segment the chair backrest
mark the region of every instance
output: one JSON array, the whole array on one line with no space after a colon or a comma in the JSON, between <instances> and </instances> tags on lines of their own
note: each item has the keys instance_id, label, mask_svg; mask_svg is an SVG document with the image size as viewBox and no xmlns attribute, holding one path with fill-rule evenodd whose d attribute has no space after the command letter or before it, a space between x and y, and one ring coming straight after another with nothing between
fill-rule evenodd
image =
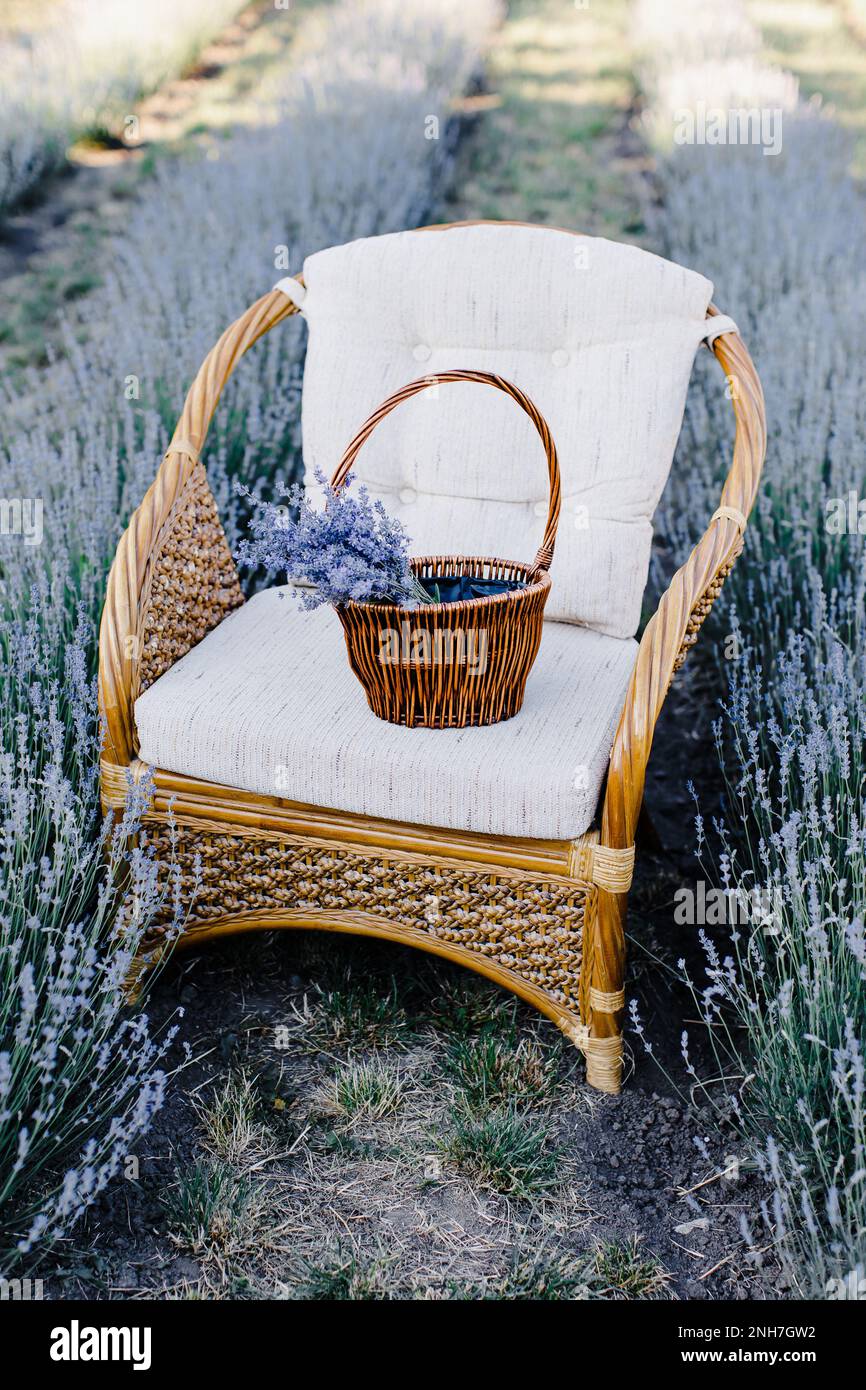
<instances>
[{"instance_id":1,"label":"chair backrest","mask_svg":"<svg viewBox=\"0 0 866 1390\"><path fill-rule=\"evenodd\" d=\"M310 327L303 390L303 445L308 487L316 467L330 477L348 442L384 398L414 378L453 368L476 368L506 377L528 394L548 421L559 452L564 496L546 618L581 623L622 638L633 635L639 622L652 540L651 519L669 472L680 428L694 355L703 335L712 286L704 277L635 247L547 228L504 223L463 225L367 238L314 254L305 261L303 313ZM477 554L524 561L535 555L548 513L545 457L531 424L507 397L482 385L460 383L432 389L401 405L375 432L360 454L355 472L410 533L412 554Z\"/></svg>"}]
</instances>

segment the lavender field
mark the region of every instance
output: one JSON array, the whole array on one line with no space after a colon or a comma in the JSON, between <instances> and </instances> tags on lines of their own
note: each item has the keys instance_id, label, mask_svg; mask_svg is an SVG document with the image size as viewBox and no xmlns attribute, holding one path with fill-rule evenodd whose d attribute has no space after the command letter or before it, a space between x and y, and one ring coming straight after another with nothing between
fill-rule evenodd
<instances>
[{"instance_id":1,"label":"lavender field","mask_svg":"<svg viewBox=\"0 0 866 1390\"><path fill-rule=\"evenodd\" d=\"M863 351L866 32L857 4L641 0L338 0L281 7L181 2L137 8L56 0L34 28L27 6L0 8L0 255L15 263L16 291L45 306L24 352L11 316L0 336L0 1279L42 1279L47 1299L720 1301L861 1300L866 1294L866 605ZM134 1007L124 988L145 931L173 896L138 828L151 791L145 778L117 821L100 813L96 637L109 565L122 529L152 480L197 366L227 324L312 251L356 238L462 217L536 221L631 241L706 274L756 360L766 396L770 448L744 551L671 697L646 797L662 842L642 850L630 910L626 1086L618 1098L590 1091L580 1055L530 1008L477 977L400 947L304 931L242 936L166 961ZM203 459L232 550L242 542L250 501L299 478L304 332L295 319L261 342L226 388ZM203 84L180 139L153 140L95 200L95 234L71 220L67 258L89 268L81 293L55 300L40 244L22 246L15 219L23 203L58 210L81 175L67 153L84 136L113 149L142 99L194 67L199 52L244 10L247 27L217 124ZM735 385L704 352L696 363L674 466L658 515L646 614L713 514L731 453ZM675 903L717 889L759 894L773 909L756 924L680 920Z\"/></svg>"}]
</instances>

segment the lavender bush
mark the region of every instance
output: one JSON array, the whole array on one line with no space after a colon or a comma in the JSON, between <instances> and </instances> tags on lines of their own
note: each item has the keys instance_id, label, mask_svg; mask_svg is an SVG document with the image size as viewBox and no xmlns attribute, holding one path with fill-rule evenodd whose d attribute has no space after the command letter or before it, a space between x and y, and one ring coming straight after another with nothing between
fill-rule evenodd
<instances>
[{"instance_id":1,"label":"lavender bush","mask_svg":"<svg viewBox=\"0 0 866 1390\"><path fill-rule=\"evenodd\" d=\"M242 0L149 0L146 5L129 5L126 0L60 0L52 8L40 10L35 30L0 34L0 213L8 208L62 160L73 138L94 130L118 130L134 102L186 67L205 43L242 7Z\"/></svg>"},{"instance_id":2,"label":"lavender bush","mask_svg":"<svg viewBox=\"0 0 866 1390\"><path fill-rule=\"evenodd\" d=\"M146 847L129 848L148 790L141 786L116 824L100 819L98 799L98 737L94 683L90 669L93 635L83 611L74 620L46 581L29 596L26 620L6 613L0 626L3 659L0 681L0 1108L0 1275L6 1276L13 1261L66 1231L117 1171L161 1103L165 1078L161 1063L174 1031L155 1038L144 1014L125 1011L124 985L143 932L160 900Z\"/></svg>"},{"instance_id":3,"label":"lavender bush","mask_svg":"<svg viewBox=\"0 0 866 1390\"><path fill-rule=\"evenodd\" d=\"M494 3L347 0L311 16L293 66L262 113L262 124L202 150L199 157L163 165L132 208L123 233L105 248L105 285L84 302L49 368L22 372L0 385L0 498L41 505L41 545L18 533L0 536L0 650L3 654L0 724L3 1012L0 1016L0 1168L6 1273L12 1249L36 1250L69 1224L124 1161L161 1098L161 1047L142 1020L125 1021L120 986L141 931L158 904L146 847L125 860L126 892L114 882L138 806L131 804L122 827L102 824L96 798L95 634L108 565L124 522L150 482L195 369L226 324L308 252L356 236L413 225L429 215L450 169L447 104L465 81L495 11ZM259 495L279 476L297 476L301 337L291 326L260 344L226 389L206 454L209 475L233 542L242 516L230 480L240 474ZM441 115L441 140L425 139L429 115ZM58 1163L69 1169L58 1190L53 1184Z\"/></svg>"},{"instance_id":4,"label":"lavender bush","mask_svg":"<svg viewBox=\"0 0 866 1390\"><path fill-rule=\"evenodd\" d=\"M862 1285L866 1261L864 1073L866 862L864 850L864 681L866 666L864 538L855 524L837 530L825 524L851 492L863 494L862 299L866 274L862 202L847 172L850 149L840 129L814 103L802 104L793 78L761 64L759 39L738 4L722 8L703 0L679 14L659 0L641 0L637 7L648 108L647 131L658 151L662 207L651 218L663 252L708 274L716 284L716 302L736 319L762 374L770 426L768 463L744 558L726 587L720 618L737 654L724 670L729 689L716 730L729 807L723 824L699 825L700 849L727 885L772 887L780 906L772 925L740 931L721 960L708 941L708 983L695 985L728 1090L727 1118L733 1118L765 1173L771 1193L751 1242L774 1245L795 1292L837 1298ZM681 560L717 504L720 478L730 456L731 410L719 369L707 360L689 399L684 434L662 515L671 556ZM741 106L780 115L781 151L766 157L759 146L676 144L676 120L699 105L725 111Z\"/></svg>"},{"instance_id":5,"label":"lavender bush","mask_svg":"<svg viewBox=\"0 0 866 1390\"><path fill-rule=\"evenodd\" d=\"M353 494L354 475L348 474L340 490L334 490L320 469L314 474L321 490L322 507L313 507L300 483L288 489L278 483L278 494L285 496L288 506L259 501L243 484L236 484L236 490L256 504L251 521L252 541L242 540L235 555L242 564L283 575L305 587L297 589L302 607L311 610L325 602L336 606L349 602L382 601L428 603L434 601L415 576L409 564L407 536L400 522L391 517L380 500L372 501L363 485Z\"/></svg>"}]
</instances>

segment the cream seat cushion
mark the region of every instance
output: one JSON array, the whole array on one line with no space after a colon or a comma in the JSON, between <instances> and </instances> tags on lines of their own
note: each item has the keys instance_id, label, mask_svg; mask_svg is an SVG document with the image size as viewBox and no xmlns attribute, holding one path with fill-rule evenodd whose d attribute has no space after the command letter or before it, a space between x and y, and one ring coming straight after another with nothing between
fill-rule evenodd
<instances>
[{"instance_id":1,"label":"cream seat cushion","mask_svg":"<svg viewBox=\"0 0 866 1390\"><path fill-rule=\"evenodd\" d=\"M529 678L524 706L514 719L487 727L456 730L407 729L380 721L368 709L363 690L349 669L342 629L331 607L303 612L288 589L264 590L232 614L138 698L135 708L141 759L160 768L249 791L380 818L520 837L566 840L587 830L593 818L638 644L567 624L546 624L540 652Z\"/></svg>"},{"instance_id":2,"label":"cream seat cushion","mask_svg":"<svg viewBox=\"0 0 866 1390\"><path fill-rule=\"evenodd\" d=\"M313 254L305 261L303 313L309 327L302 405L303 445L308 487L316 467L330 478L347 444L385 397L411 380L454 367L482 369L511 379L530 396L548 420L560 454L563 506L545 619L580 623L622 638L636 633L648 571L653 515L670 469L696 349L703 336L712 286L703 276L630 245L538 227L501 224L403 232L360 240ZM541 541L547 509L547 475L543 450L532 426L513 401L486 385L453 383L406 401L381 423L359 454L355 472L406 526L413 554L478 554L530 561Z\"/></svg>"}]
</instances>

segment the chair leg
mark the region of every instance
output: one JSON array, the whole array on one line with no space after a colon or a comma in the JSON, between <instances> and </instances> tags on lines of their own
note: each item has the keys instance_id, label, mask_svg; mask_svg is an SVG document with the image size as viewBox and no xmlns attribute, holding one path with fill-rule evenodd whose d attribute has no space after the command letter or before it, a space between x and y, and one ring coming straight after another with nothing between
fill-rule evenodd
<instances>
[{"instance_id":1,"label":"chair leg","mask_svg":"<svg viewBox=\"0 0 866 1390\"><path fill-rule=\"evenodd\" d=\"M594 937L586 964L589 971L588 1003L589 1007L588 1037L585 1045L588 1083L597 1089L610 1094L619 1094L622 1075L622 1025L624 1005L624 987L625 941L624 930L627 896L626 892L615 893L599 887Z\"/></svg>"},{"instance_id":2,"label":"chair leg","mask_svg":"<svg viewBox=\"0 0 866 1390\"><path fill-rule=\"evenodd\" d=\"M622 1035L608 1038L590 1038L586 1048L587 1083L595 1089L608 1094L618 1095L621 1089L623 1049Z\"/></svg>"}]
</instances>

